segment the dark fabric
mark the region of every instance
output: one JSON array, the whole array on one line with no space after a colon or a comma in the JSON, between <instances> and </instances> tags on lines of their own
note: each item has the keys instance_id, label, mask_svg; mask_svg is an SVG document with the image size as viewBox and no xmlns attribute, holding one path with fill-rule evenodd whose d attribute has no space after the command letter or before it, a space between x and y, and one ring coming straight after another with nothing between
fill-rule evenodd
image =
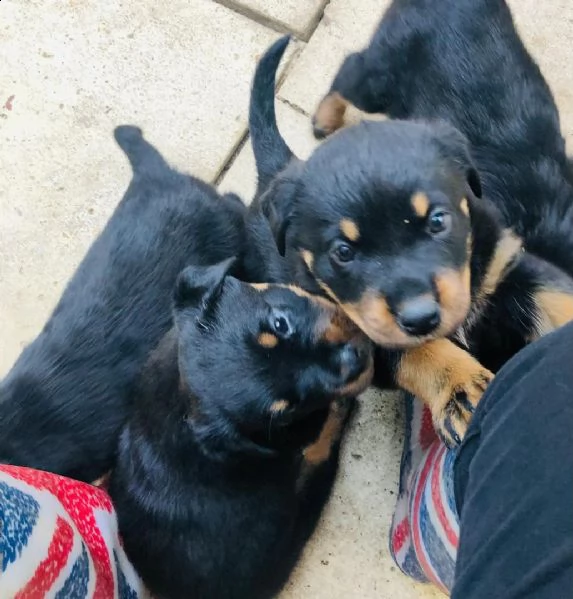
<instances>
[{"instance_id":1,"label":"dark fabric","mask_svg":"<svg viewBox=\"0 0 573 599\"><path fill-rule=\"evenodd\" d=\"M501 370L480 403L456 460L455 471L456 500L461 519L459 548L452 599L566 599L573 598L573 323L525 348Z\"/></svg>"}]
</instances>

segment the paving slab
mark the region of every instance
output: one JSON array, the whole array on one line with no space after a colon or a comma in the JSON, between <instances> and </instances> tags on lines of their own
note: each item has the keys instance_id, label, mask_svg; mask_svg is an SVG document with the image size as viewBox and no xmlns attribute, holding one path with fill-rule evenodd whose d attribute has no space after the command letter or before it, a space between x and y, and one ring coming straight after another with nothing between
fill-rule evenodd
<instances>
[{"instance_id":1,"label":"paving slab","mask_svg":"<svg viewBox=\"0 0 573 599\"><path fill-rule=\"evenodd\" d=\"M0 184L0 374L7 370L21 350L39 331L72 272L121 197L129 179L129 167L111 134L117 124L141 125L148 139L176 166L206 179L214 179L245 131L250 83L257 59L279 34L212 1L186 0L109 3L96 0L3 0L0 7L0 46L3 58L0 73L0 149L2 169Z\"/></svg>"},{"instance_id":2,"label":"paving slab","mask_svg":"<svg viewBox=\"0 0 573 599\"><path fill-rule=\"evenodd\" d=\"M279 96L296 105L310 115L329 87L333 77L345 56L364 47L368 42L384 11L390 4L390 0L363 0L351 2L344 0L332 0L325 8L323 17L304 50L291 70L280 90Z\"/></svg>"},{"instance_id":3,"label":"paving slab","mask_svg":"<svg viewBox=\"0 0 573 599\"><path fill-rule=\"evenodd\" d=\"M398 393L384 393L369 389L361 398L359 412L346 436L341 457L340 471L333 492L318 529L306 548L301 561L279 599L344 599L350 597L364 599L439 599L445 596L431 586L414 583L395 567L388 550L388 531L397 495L397 484L404 429L402 395Z\"/></svg>"},{"instance_id":4,"label":"paving slab","mask_svg":"<svg viewBox=\"0 0 573 599\"><path fill-rule=\"evenodd\" d=\"M258 0L216 0L220 3L235 9L280 31L290 32L306 41L321 18L322 10L329 0L284 0L280 1Z\"/></svg>"}]
</instances>

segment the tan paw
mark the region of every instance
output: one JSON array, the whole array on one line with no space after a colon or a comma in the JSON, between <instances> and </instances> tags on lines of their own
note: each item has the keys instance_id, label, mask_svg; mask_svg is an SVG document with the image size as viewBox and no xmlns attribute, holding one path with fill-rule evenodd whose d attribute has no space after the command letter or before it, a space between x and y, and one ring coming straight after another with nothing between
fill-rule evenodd
<instances>
[{"instance_id":1,"label":"tan paw","mask_svg":"<svg viewBox=\"0 0 573 599\"><path fill-rule=\"evenodd\" d=\"M438 434L448 447L454 447L460 444L465 435L466 431L476 407L487 387L495 375L484 368L476 361L469 370L466 363L462 369L450 371L444 378L444 384L438 395L430 405L434 426Z\"/></svg>"}]
</instances>

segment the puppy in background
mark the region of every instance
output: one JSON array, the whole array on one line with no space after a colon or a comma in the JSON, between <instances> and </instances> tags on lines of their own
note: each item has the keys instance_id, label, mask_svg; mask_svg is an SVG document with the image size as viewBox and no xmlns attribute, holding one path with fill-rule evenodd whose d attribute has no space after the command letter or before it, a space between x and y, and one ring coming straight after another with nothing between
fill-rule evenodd
<instances>
[{"instance_id":1,"label":"puppy in background","mask_svg":"<svg viewBox=\"0 0 573 599\"><path fill-rule=\"evenodd\" d=\"M495 371L527 343L573 319L573 179L570 160L566 156L559 116L552 94L539 68L526 49L515 28L511 13L505 0L394 0L386 12L368 47L347 57L335 77L329 92L321 102L313 118L315 136L324 137L341 127L346 109L351 105L369 113L383 113L390 118L450 122L469 139L471 153L481 180L484 198L493 203L501 214L504 226L513 229L515 241L510 234L487 266L486 286L474 301L473 316L458 333L461 340L480 361ZM517 263L512 257L519 241L526 253Z\"/></svg>"},{"instance_id":2,"label":"puppy in background","mask_svg":"<svg viewBox=\"0 0 573 599\"><path fill-rule=\"evenodd\" d=\"M229 275L230 260L208 267L187 267L177 281L174 303L174 326L149 359L135 389L133 410L120 437L117 464L111 475L109 490L115 506L126 553L154 596L164 599L260 599L275 596L286 581L329 496L337 468L339 442L355 396L369 386L373 369L371 342L340 309L323 298L314 297L293 286L243 283Z\"/></svg>"},{"instance_id":3,"label":"puppy in background","mask_svg":"<svg viewBox=\"0 0 573 599\"><path fill-rule=\"evenodd\" d=\"M151 351L171 326L171 291L178 275L192 256L210 264L240 253L243 241L243 204L234 196L220 197L212 187L194 178L172 170L134 127L125 126L115 129L116 140L129 159L133 170L133 178L121 202L71 279L52 315L40 334L23 352L0 386L0 462L44 470L89 482L103 476L112 465L119 432L127 416L132 385Z\"/></svg>"}]
</instances>

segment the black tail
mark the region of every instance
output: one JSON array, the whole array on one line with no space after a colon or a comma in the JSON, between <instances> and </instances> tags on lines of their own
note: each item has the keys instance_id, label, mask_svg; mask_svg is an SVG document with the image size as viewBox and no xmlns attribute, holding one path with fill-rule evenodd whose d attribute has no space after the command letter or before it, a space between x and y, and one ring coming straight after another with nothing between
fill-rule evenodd
<instances>
[{"instance_id":1,"label":"black tail","mask_svg":"<svg viewBox=\"0 0 573 599\"><path fill-rule=\"evenodd\" d=\"M290 40L290 36L284 36L275 42L266 52L257 65L251 90L249 117L249 130L256 163L258 182L256 195L260 196L278 172L284 169L293 156L292 152L281 135L277 126L275 108L275 80L278 66Z\"/></svg>"},{"instance_id":2,"label":"black tail","mask_svg":"<svg viewBox=\"0 0 573 599\"><path fill-rule=\"evenodd\" d=\"M127 125L117 126L113 133L116 141L120 147L125 153L131 165L134 177L141 176L146 176L153 177L173 171L168 164L156 149L144 139L141 129L135 126Z\"/></svg>"}]
</instances>

